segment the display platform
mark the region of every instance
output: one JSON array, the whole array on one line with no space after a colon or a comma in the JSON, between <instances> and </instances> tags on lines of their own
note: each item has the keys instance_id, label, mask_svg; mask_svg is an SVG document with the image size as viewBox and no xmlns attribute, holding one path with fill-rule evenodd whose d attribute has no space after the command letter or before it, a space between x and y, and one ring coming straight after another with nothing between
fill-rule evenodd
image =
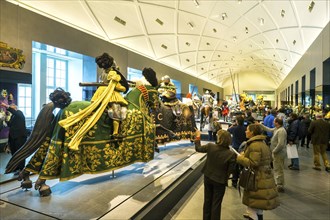
<instances>
[{"instance_id":1,"label":"display platform","mask_svg":"<svg viewBox=\"0 0 330 220\"><path fill-rule=\"evenodd\" d=\"M60 182L56 179L45 182L51 186L52 194L48 197L40 197L38 191L34 190L25 191L20 188L20 183L17 181L10 182L0 185L0 217L2 220L9 219L130 219L140 218L147 215L156 206L155 201L164 199L167 190L174 187L180 179L187 177L187 173L201 166L205 158L205 154L196 153L193 144L189 141L179 141L181 142L170 143L160 147L160 153L156 153L154 160L147 163L135 163L114 171L114 177L112 172L90 175L84 175L65 182ZM37 177L35 174L30 180L36 181Z\"/></svg>"}]
</instances>

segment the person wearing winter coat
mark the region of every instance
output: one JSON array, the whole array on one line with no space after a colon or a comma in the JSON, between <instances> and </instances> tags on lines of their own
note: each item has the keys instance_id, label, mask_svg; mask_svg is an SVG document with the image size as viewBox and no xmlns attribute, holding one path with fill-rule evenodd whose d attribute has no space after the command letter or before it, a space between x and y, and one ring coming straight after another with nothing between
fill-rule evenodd
<instances>
[{"instance_id":1,"label":"person wearing winter coat","mask_svg":"<svg viewBox=\"0 0 330 220\"><path fill-rule=\"evenodd\" d=\"M244 190L242 202L247 206L247 212L243 216L246 218L256 220L263 220L263 210L270 210L274 209L279 206L278 193L277 191L273 173L270 165L272 158L270 149L265 143L266 136L262 135L263 131L261 125L257 124L252 124L247 127L246 136L248 139L246 146L244 150L241 154L237 156L237 162L243 166L252 168L256 173L256 179L257 191L252 191Z\"/></svg>"},{"instance_id":2,"label":"person wearing winter coat","mask_svg":"<svg viewBox=\"0 0 330 220\"><path fill-rule=\"evenodd\" d=\"M227 184L229 176L233 171L235 167L236 161L236 154L229 149L229 145L231 144L231 136L229 132L224 130L219 130L217 133L217 140L215 144L210 142L202 146L200 140L201 132L198 130L196 130L195 148L197 152L206 153L207 155L206 161L204 166L202 169L202 173L204 173L204 194L203 217L204 220L219 220L221 217L221 205Z\"/></svg>"}]
</instances>

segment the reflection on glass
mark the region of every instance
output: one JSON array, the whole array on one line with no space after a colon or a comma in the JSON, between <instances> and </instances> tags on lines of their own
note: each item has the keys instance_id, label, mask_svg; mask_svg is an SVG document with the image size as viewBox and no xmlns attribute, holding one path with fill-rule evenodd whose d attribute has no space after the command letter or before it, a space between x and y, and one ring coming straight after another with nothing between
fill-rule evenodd
<instances>
[{"instance_id":1,"label":"reflection on glass","mask_svg":"<svg viewBox=\"0 0 330 220\"><path fill-rule=\"evenodd\" d=\"M320 108L322 108L323 99L322 94L322 86L317 86L315 89L315 105Z\"/></svg>"},{"instance_id":2,"label":"reflection on glass","mask_svg":"<svg viewBox=\"0 0 330 220\"><path fill-rule=\"evenodd\" d=\"M310 106L311 104L311 102L310 91L306 91L305 94L305 106Z\"/></svg>"}]
</instances>

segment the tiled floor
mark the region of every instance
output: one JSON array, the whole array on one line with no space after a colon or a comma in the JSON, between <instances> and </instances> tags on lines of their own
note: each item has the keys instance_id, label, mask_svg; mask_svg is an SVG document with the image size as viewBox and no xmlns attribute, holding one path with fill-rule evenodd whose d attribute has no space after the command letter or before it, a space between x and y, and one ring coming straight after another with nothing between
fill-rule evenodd
<instances>
[{"instance_id":1,"label":"tiled floor","mask_svg":"<svg viewBox=\"0 0 330 220\"><path fill-rule=\"evenodd\" d=\"M324 168L320 171L313 170L312 157L313 153L312 149L301 148L299 149L300 159L300 171L293 171L286 168L285 171L286 189L285 193L280 193L280 198L281 206L273 210L264 212L264 219L278 220L283 219L294 220L299 219L330 220L330 174L325 171ZM165 219L167 220L172 219L202 219L203 195L203 179L202 176L191 190L169 214ZM245 211L245 207L242 203L237 189L233 188L229 180L229 187L227 187L222 206L222 219L227 220L244 219L242 215ZM328 156L330 159L330 152L328 152ZM289 160L285 161L288 165Z\"/></svg>"}]
</instances>

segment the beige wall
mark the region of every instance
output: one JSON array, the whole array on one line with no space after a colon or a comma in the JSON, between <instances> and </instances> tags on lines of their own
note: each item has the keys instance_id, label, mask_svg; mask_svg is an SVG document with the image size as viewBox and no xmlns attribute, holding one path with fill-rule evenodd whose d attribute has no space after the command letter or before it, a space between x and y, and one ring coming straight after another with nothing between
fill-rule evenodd
<instances>
[{"instance_id":1,"label":"beige wall","mask_svg":"<svg viewBox=\"0 0 330 220\"><path fill-rule=\"evenodd\" d=\"M292 84L294 85L294 93L295 91L295 82L299 79L299 94L301 91L301 78L306 74L306 90L309 90L310 86L310 71L315 68L316 74L316 80L315 87L322 85L323 62L330 57L330 21L317 38L312 44L296 65L284 80L277 89L276 92L278 95Z\"/></svg>"},{"instance_id":2,"label":"beige wall","mask_svg":"<svg viewBox=\"0 0 330 220\"><path fill-rule=\"evenodd\" d=\"M261 91L275 91L276 87L274 81L268 77L264 74L252 73L241 73L239 76L238 81L237 78L234 80L236 93L239 94L246 90ZM230 95L234 93L233 86L233 84L231 78L229 78L223 83L224 91L225 95Z\"/></svg>"},{"instance_id":3,"label":"beige wall","mask_svg":"<svg viewBox=\"0 0 330 220\"><path fill-rule=\"evenodd\" d=\"M196 84L201 92L203 88L210 88L214 92L220 92L221 98L223 95L223 89L205 81L203 81L167 66L119 47L108 42L97 38L37 14L5 1L0 1L0 40L12 47L22 49L26 58L26 62L23 70L18 70L3 68L3 69L28 73L32 74L32 40L90 56L95 57L106 51L113 56L120 67L123 74L127 74L127 67L142 69L145 67L152 67L158 74L159 79L164 75L168 75L174 79L181 81L182 85L182 93L185 94L189 91L189 83Z\"/></svg>"}]
</instances>

